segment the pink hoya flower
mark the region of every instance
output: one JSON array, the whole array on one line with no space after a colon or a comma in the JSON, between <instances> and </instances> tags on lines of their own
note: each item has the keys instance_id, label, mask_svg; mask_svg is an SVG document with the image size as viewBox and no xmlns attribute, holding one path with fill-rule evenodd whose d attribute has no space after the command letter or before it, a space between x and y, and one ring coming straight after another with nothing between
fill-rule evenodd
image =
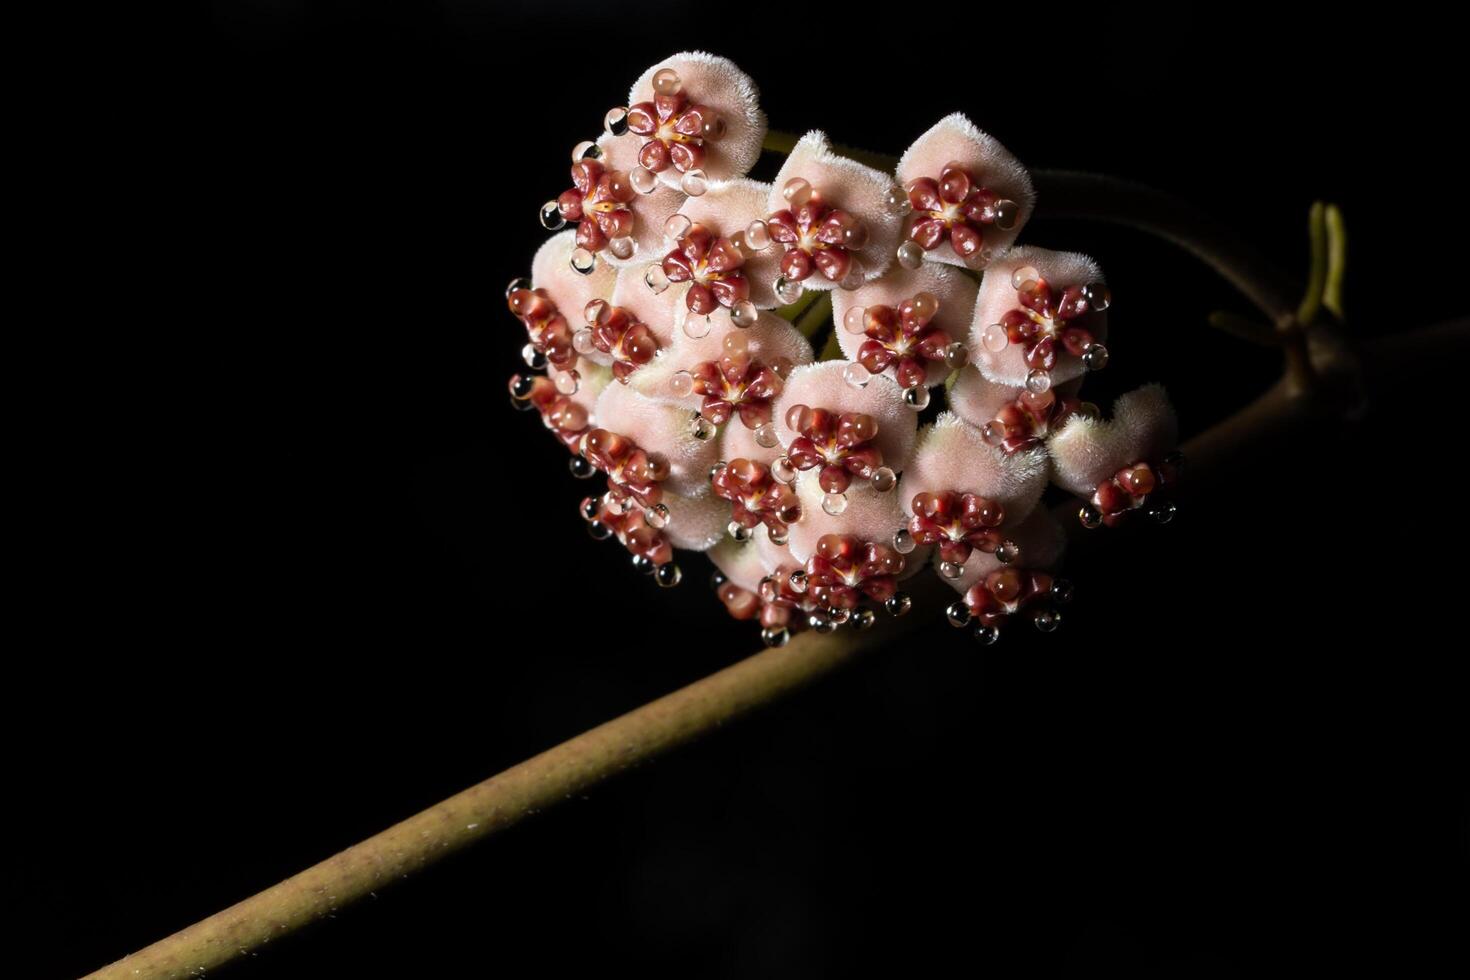
<instances>
[{"instance_id":1,"label":"pink hoya flower","mask_svg":"<svg viewBox=\"0 0 1470 980\"><path fill-rule=\"evenodd\" d=\"M940 384L953 370L966 364L969 354L964 342L969 330L979 287L967 274L936 264L926 264L915 270L896 268L888 274L849 292L839 292L833 296L833 319L841 352L871 374L885 374L905 389Z\"/></svg>"},{"instance_id":2,"label":"pink hoya flower","mask_svg":"<svg viewBox=\"0 0 1470 980\"><path fill-rule=\"evenodd\" d=\"M1112 418L1105 420L1082 415L1073 416L1050 441L1054 482L1085 500L1078 516L1085 526L1116 525L1130 512L1142 508L1163 523L1173 518L1175 506L1169 498L1179 478L1180 457L1174 452L1177 441L1177 420L1163 388L1157 385L1149 385L1121 396L1114 402Z\"/></svg>"},{"instance_id":3,"label":"pink hoya flower","mask_svg":"<svg viewBox=\"0 0 1470 980\"><path fill-rule=\"evenodd\" d=\"M1055 577L1051 571L1061 559L1066 539L1062 528L1045 508L1037 507L1010 532L1023 558L1011 564L1004 563L994 554L976 552L966 565L961 575L950 582L963 597L948 608L947 615L952 625L959 627L970 625L977 640L987 645L998 641L1000 628L1009 618L1025 611L1039 630L1049 632L1060 626L1061 614L1055 606L1070 602L1073 587L1066 580Z\"/></svg>"},{"instance_id":4,"label":"pink hoya flower","mask_svg":"<svg viewBox=\"0 0 1470 980\"><path fill-rule=\"evenodd\" d=\"M775 407L777 434L786 454L776 461L777 478L792 479L796 472L814 471L819 483L828 496L822 505L829 511L845 506L843 497L854 477L868 482L881 491L893 489L897 474L911 457L918 421L905 404L901 390L887 378L877 377L864 381L862 387L849 383L846 363L833 361L794 368Z\"/></svg>"},{"instance_id":5,"label":"pink hoya flower","mask_svg":"<svg viewBox=\"0 0 1470 980\"><path fill-rule=\"evenodd\" d=\"M1065 538L1040 501L1048 479L1048 456L1042 447L1008 453L986 443L980 431L955 414L945 413L921 432L913 461L903 475L898 494L911 513L905 530L914 544L935 546L935 561L940 575L965 597L948 609L949 621L958 626L974 622L976 638L985 643L994 642L1005 619L1026 604L1048 600L1035 621L1045 630L1060 621L1051 603L1063 600L1065 587L1053 591L1054 581L1048 573L1061 556Z\"/></svg>"},{"instance_id":6,"label":"pink hoya flower","mask_svg":"<svg viewBox=\"0 0 1470 980\"><path fill-rule=\"evenodd\" d=\"M979 369L987 380L1011 387L1023 387L1037 393L1080 377L1085 371L1102 369L1107 363L1105 312L1111 301L1099 267L1086 256L1021 246L992 263L981 284L969 342Z\"/></svg>"},{"instance_id":7,"label":"pink hoya flower","mask_svg":"<svg viewBox=\"0 0 1470 980\"><path fill-rule=\"evenodd\" d=\"M627 107L619 121L617 108L607 116L613 132L626 131L637 145L637 164L669 186L692 186L700 179L724 181L745 175L758 159L766 132L766 118L759 105L759 92L754 82L728 59L700 52L685 52L662 60L644 72L631 88Z\"/></svg>"},{"instance_id":8,"label":"pink hoya flower","mask_svg":"<svg viewBox=\"0 0 1470 980\"><path fill-rule=\"evenodd\" d=\"M649 288L660 293L672 284L681 288L685 310L681 324L687 333L698 337L710 327L708 321L689 323L689 317L709 317L722 309L738 325L750 326L759 310L772 308L780 304L775 289L777 256L751 248L745 229L758 214L770 186L741 178L714 185L702 197L688 199L678 214L667 222L664 230L669 247L657 268L650 268L646 277Z\"/></svg>"},{"instance_id":9,"label":"pink hoya flower","mask_svg":"<svg viewBox=\"0 0 1470 980\"><path fill-rule=\"evenodd\" d=\"M720 538L724 529L725 505L710 496L707 473L714 460L711 443L692 434L685 418L677 410L648 401L624 385L611 384L597 400L592 414L596 426L587 430L578 444L578 460L587 465L578 475L604 474L608 480L607 494L583 501L582 513L596 536L616 535L635 557L635 566L657 574L661 585L676 585L682 573L671 564L673 547L704 551Z\"/></svg>"},{"instance_id":10,"label":"pink hoya flower","mask_svg":"<svg viewBox=\"0 0 1470 980\"><path fill-rule=\"evenodd\" d=\"M580 357L582 364L591 363L610 367L616 380L626 385L638 369L652 362L673 339L673 314L667 303L648 293L632 269L617 270L609 290L606 282L612 271L599 266L599 272L583 281L597 284L603 291L585 303L578 316L580 322L571 332L571 346ZM559 275L583 278L554 264Z\"/></svg>"},{"instance_id":11,"label":"pink hoya flower","mask_svg":"<svg viewBox=\"0 0 1470 980\"><path fill-rule=\"evenodd\" d=\"M661 355L632 381L636 390L654 400L673 404L695 411L714 425L721 426L733 418L737 426L754 431L769 427L760 437L769 448L777 445L774 428L770 426L773 404L793 366L812 361L811 344L784 319L763 310L750 327L740 328L727 319L716 321L707 334L695 338L681 332Z\"/></svg>"},{"instance_id":12,"label":"pink hoya flower","mask_svg":"<svg viewBox=\"0 0 1470 980\"><path fill-rule=\"evenodd\" d=\"M898 258L907 266L916 267L923 259L981 269L1012 244L1034 208L1034 193L1028 172L997 140L975 127L964 115L956 113L942 119L915 141L901 157L895 172L904 196L896 200L900 209L910 211L905 227L905 245Z\"/></svg>"},{"instance_id":13,"label":"pink hoya flower","mask_svg":"<svg viewBox=\"0 0 1470 980\"><path fill-rule=\"evenodd\" d=\"M1081 385L1081 379L1041 392L995 384L987 381L974 366L963 369L949 393L949 407L968 423L979 428L986 443L1007 452L1023 451L1039 445L1074 413L1096 413L1096 407L1080 400L1076 394Z\"/></svg>"},{"instance_id":14,"label":"pink hoya flower","mask_svg":"<svg viewBox=\"0 0 1470 980\"><path fill-rule=\"evenodd\" d=\"M1039 502L1048 474L1046 455L1040 450L1007 454L985 444L979 430L948 411L919 433L913 460L903 474L898 493L901 504L909 510L904 525L916 543L937 546L940 571L945 578L957 579L974 553L997 554L1002 562L1013 562L1022 555L1006 533L1027 517Z\"/></svg>"},{"instance_id":15,"label":"pink hoya flower","mask_svg":"<svg viewBox=\"0 0 1470 980\"><path fill-rule=\"evenodd\" d=\"M891 265L901 229L902 217L889 202L892 180L887 174L833 152L825 134L815 130L802 137L784 162L771 188L763 221L750 226L751 245L778 253L785 302L791 302L800 296L800 288L828 289L838 286L853 287L884 274Z\"/></svg>"},{"instance_id":16,"label":"pink hoya flower","mask_svg":"<svg viewBox=\"0 0 1470 980\"><path fill-rule=\"evenodd\" d=\"M508 307L526 329L529 343L523 354L528 365L538 369L548 364L557 372L574 371L578 359L572 340L582 320L582 312L586 305L611 293L615 277L612 270L600 267L584 277L569 268L569 257L576 248L574 233L564 232L547 239L533 258L530 279L521 278L512 282L506 292Z\"/></svg>"}]
</instances>

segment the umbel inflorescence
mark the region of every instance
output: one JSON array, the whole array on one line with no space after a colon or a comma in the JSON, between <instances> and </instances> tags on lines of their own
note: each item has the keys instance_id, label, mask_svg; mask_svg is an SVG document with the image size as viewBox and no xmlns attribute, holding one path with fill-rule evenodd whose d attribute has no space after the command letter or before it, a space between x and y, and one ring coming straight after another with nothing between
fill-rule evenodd
<instances>
[{"instance_id":1,"label":"umbel inflorescence","mask_svg":"<svg viewBox=\"0 0 1470 980\"><path fill-rule=\"evenodd\" d=\"M680 582L676 550L705 551L718 569L716 591L732 617L759 620L766 644L781 645L795 629L870 625L879 607L901 615L911 606L899 583L929 566L961 595L946 614L989 644L1007 620L1023 614L1044 630L1055 629L1071 586L1052 576L1064 548L1064 531L1040 500L1049 482L1077 496L1084 526L1114 525L1140 511L1167 522L1178 477L1175 417L1162 388L1150 385L1118 398L1108 419L1078 395L1086 374L1105 367L1109 290L1097 264L1086 256L1015 244L1034 207L1027 170L1002 146L958 113L937 121L886 172L844 155L816 130L795 141L772 184L749 179L768 132L754 83L730 61L699 52L662 60L634 83L626 104L606 112L602 136L574 147L570 188L541 207L541 221L553 234L534 257L530 278L511 282L506 301L530 336L523 355L532 372L511 379L513 404L536 412L569 451L574 475L606 478L606 492L584 499L580 511L594 537L615 537L662 586Z\"/></svg>"}]
</instances>

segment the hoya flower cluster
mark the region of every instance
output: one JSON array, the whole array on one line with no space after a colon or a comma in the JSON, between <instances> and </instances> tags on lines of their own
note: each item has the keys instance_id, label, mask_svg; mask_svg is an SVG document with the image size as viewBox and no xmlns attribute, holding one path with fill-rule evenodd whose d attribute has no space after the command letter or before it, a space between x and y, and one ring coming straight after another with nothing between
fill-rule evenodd
<instances>
[{"instance_id":1,"label":"hoya flower cluster","mask_svg":"<svg viewBox=\"0 0 1470 980\"><path fill-rule=\"evenodd\" d=\"M535 411L570 452L573 474L606 479L606 491L583 500L581 512L595 538L615 537L662 586L680 582L677 550L705 551L717 567L716 590L732 617L759 621L766 643L779 646L796 630L870 625L879 608L901 615L911 606L899 583L929 567L960 594L947 616L992 643L1007 620L1022 614L1044 630L1054 629L1071 588L1053 575L1064 546L1063 530L1040 500L1050 482L1081 498L1078 514L1085 526L1114 525L1140 510L1167 521L1178 473L1175 418L1162 389L1152 385L1119 398L1109 419L1078 397L1085 375L1106 366L1109 290L1096 263L1082 255L1015 245L1035 205L1029 174L1003 146L958 114L939 120L886 172L845 156L818 130L797 139L771 184L749 179L767 134L755 84L726 58L685 52L653 65L632 87L625 105L607 111L603 134L574 147L568 189L542 206L541 221L554 232L507 294L508 307L526 329L529 372L510 380L516 406Z\"/></svg>"}]
</instances>

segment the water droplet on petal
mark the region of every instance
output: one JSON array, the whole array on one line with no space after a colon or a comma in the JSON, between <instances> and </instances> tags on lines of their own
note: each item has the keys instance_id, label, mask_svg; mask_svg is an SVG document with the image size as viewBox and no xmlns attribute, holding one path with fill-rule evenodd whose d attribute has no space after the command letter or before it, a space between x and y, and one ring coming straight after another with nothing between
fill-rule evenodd
<instances>
[{"instance_id":1,"label":"water droplet on petal","mask_svg":"<svg viewBox=\"0 0 1470 980\"><path fill-rule=\"evenodd\" d=\"M1002 351L1008 346L1009 342L1008 332L1004 326L998 323L987 326L982 334L982 346L988 351L995 353Z\"/></svg>"},{"instance_id":2,"label":"water droplet on petal","mask_svg":"<svg viewBox=\"0 0 1470 980\"><path fill-rule=\"evenodd\" d=\"M925 386L922 385L904 390L904 401L909 408L915 411L922 411L930 404L930 396L929 389Z\"/></svg>"},{"instance_id":3,"label":"water droplet on petal","mask_svg":"<svg viewBox=\"0 0 1470 980\"><path fill-rule=\"evenodd\" d=\"M620 237L612 239L608 242L609 251L620 260L626 260L631 258L636 250L636 241L630 237Z\"/></svg>"},{"instance_id":4,"label":"water droplet on petal","mask_svg":"<svg viewBox=\"0 0 1470 980\"><path fill-rule=\"evenodd\" d=\"M657 188L659 183L656 173L639 165L630 172L629 181L635 192L641 195L651 195Z\"/></svg>"},{"instance_id":5,"label":"water droplet on petal","mask_svg":"<svg viewBox=\"0 0 1470 980\"><path fill-rule=\"evenodd\" d=\"M849 333L856 335L864 333L866 328L866 307L854 306L847 310L843 318L843 327Z\"/></svg>"},{"instance_id":6,"label":"water droplet on petal","mask_svg":"<svg viewBox=\"0 0 1470 980\"><path fill-rule=\"evenodd\" d=\"M1104 283L1098 282L1089 283L1083 287L1082 294L1087 303L1090 310L1096 312L1106 311L1111 306L1111 298L1110 291Z\"/></svg>"},{"instance_id":7,"label":"water droplet on petal","mask_svg":"<svg viewBox=\"0 0 1470 980\"><path fill-rule=\"evenodd\" d=\"M595 267L595 256L585 248L577 248L571 254L569 262L572 269L582 275L590 275Z\"/></svg>"},{"instance_id":8,"label":"water droplet on petal","mask_svg":"<svg viewBox=\"0 0 1470 980\"><path fill-rule=\"evenodd\" d=\"M579 385L578 373L574 371L557 372L553 377L553 382L557 391L564 395L571 395L577 392Z\"/></svg>"},{"instance_id":9,"label":"water droplet on petal","mask_svg":"<svg viewBox=\"0 0 1470 980\"><path fill-rule=\"evenodd\" d=\"M755 439L758 445L764 448L775 448L779 443L779 436L775 424L768 422L758 427L755 432Z\"/></svg>"},{"instance_id":10,"label":"water droplet on petal","mask_svg":"<svg viewBox=\"0 0 1470 980\"><path fill-rule=\"evenodd\" d=\"M954 579L960 577L963 567L953 562L945 561L941 561L938 567L941 575L948 579Z\"/></svg>"},{"instance_id":11,"label":"water droplet on petal","mask_svg":"<svg viewBox=\"0 0 1470 980\"><path fill-rule=\"evenodd\" d=\"M871 477L871 483L874 489L879 492L887 492L893 489L897 481L896 475L891 468L884 466L874 470Z\"/></svg>"},{"instance_id":12,"label":"water droplet on petal","mask_svg":"<svg viewBox=\"0 0 1470 980\"><path fill-rule=\"evenodd\" d=\"M653 264L648 267L644 277L645 283L652 293L659 294L666 290L670 284L668 277L659 264Z\"/></svg>"},{"instance_id":13,"label":"water droplet on petal","mask_svg":"<svg viewBox=\"0 0 1470 980\"><path fill-rule=\"evenodd\" d=\"M717 428L713 422L696 412L692 417L690 423L690 432L694 438L700 441L708 441L716 434Z\"/></svg>"},{"instance_id":14,"label":"water droplet on petal","mask_svg":"<svg viewBox=\"0 0 1470 980\"><path fill-rule=\"evenodd\" d=\"M679 371L670 378L670 387L675 396L683 398L693 393L693 376L687 371Z\"/></svg>"},{"instance_id":15,"label":"water droplet on petal","mask_svg":"<svg viewBox=\"0 0 1470 980\"><path fill-rule=\"evenodd\" d=\"M787 181L782 190L782 195L793 211L799 209L810 200L813 190L811 184L803 178L796 177Z\"/></svg>"},{"instance_id":16,"label":"water droplet on petal","mask_svg":"<svg viewBox=\"0 0 1470 980\"><path fill-rule=\"evenodd\" d=\"M669 96L678 95L683 89L682 80L674 69L665 67L658 70L652 78L652 86L656 94Z\"/></svg>"},{"instance_id":17,"label":"water droplet on petal","mask_svg":"<svg viewBox=\"0 0 1470 980\"><path fill-rule=\"evenodd\" d=\"M1041 277L1039 271L1033 266L1021 266L1013 271L1011 279L1012 287L1018 290L1023 290L1028 282L1038 282Z\"/></svg>"},{"instance_id":18,"label":"water droplet on petal","mask_svg":"<svg viewBox=\"0 0 1470 980\"><path fill-rule=\"evenodd\" d=\"M691 197L699 197L706 193L708 186L708 182L705 172L701 169L696 168L684 173L680 180L680 186L683 192Z\"/></svg>"},{"instance_id":19,"label":"water droplet on petal","mask_svg":"<svg viewBox=\"0 0 1470 980\"><path fill-rule=\"evenodd\" d=\"M1006 199L996 202L993 209L995 227L1004 230L1010 230L1014 228L1019 217L1019 205L1014 201Z\"/></svg>"},{"instance_id":20,"label":"water droplet on petal","mask_svg":"<svg viewBox=\"0 0 1470 980\"><path fill-rule=\"evenodd\" d=\"M866 275L862 262L855 256L850 256L848 271L840 282L839 287L844 290L851 291L858 289L866 282Z\"/></svg>"},{"instance_id":21,"label":"water droplet on petal","mask_svg":"<svg viewBox=\"0 0 1470 980\"><path fill-rule=\"evenodd\" d=\"M533 344L528 343L522 347L521 353L524 363L533 370L541 370L547 365L547 359L545 354L537 350Z\"/></svg>"},{"instance_id":22,"label":"water droplet on petal","mask_svg":"<svg viewBox=\"0 0 1470 980\"><path fill-rule=\"evenodd\" d=\"M917 545L910 531L906 528L901 528L894 532L892 539L892 545L894 549L901 554L908 554L912 552Z\"/></svg>"},{"instance_id":23,"label":"water droplet on petal","mask_svg":"<svg viewBox=\"0 0 1470 980\"><path fill-rule=\"evenodd\" d=\"M958 370L964 367L969 361L969 355L968 348L962 343L957 342L949 345L945 348L944 359L946 366L952 370Z\"/></svg>"},{"instance_id":24,"label":"water droplet on petal","mask_svg":"<svg viewBox=\"0 0 1470 980\"><path fill-rule=\"evenodd\" d=\"M909 196L903 188L895 185L889 189L885 197L885 205L890 213L902 215L911 212L911 205Z\"/></svg>"},{"instance_id":25,"label":"water droplet on petal","mask_svg":"<svg viewBox=\"0 0 1470 980\"><path fill-rule=\"evenodd\" d=\"M670 524L671 516L668 506L660 502L645 510L644 515L645 522L654 529L662 529Z\"/></svg>"},{"instance_id":26,"label":"water droplet on petal","mask_svg":"<svg viewBox=\"0 0 1470 980\"><path fill-rule=\"evenodd\" d=\"M555 200L551 200L542 205L539 212L540 223L548 230L555 231L565 227L566 223Z\"/></svg>"},{"instance_id":27,"label":"water droplet on petal","mask_svg":"<svg viewBox=\"0 0 1470 980\"><path fill-rule=\"evenodd\" d=\"M734 305L730 312L731 319L735 326L741 328L748 328L756 323L758 316L758 311L752 301L742 300Z\"/></svg>"},{"instance_id":28,"label":"water droplet on petal","mask_svg":"<svg viewBox=\"0 0 1470 980\"><path fill-rule=\"evenodd\" d=\"M584 140L574 146L571 155L572 163L579 163L586 159L597 159L601 157L602 151L594 141Z\"/></svg>"},{"instance_id":29,"label":"water droplet on petal","mask_svg":"<svg viewBox=\"0 0 1470 980\"><path fill-rule=\"evenodd\" d=\"M822 505L823 511L831 516L840 516L846 509L848 501L846 495L842 493L828 493L823 496Z\"/></svg>"},{"instance_id":30,"label":"water droplet on petal","mask_svg":"<svg viewBox=\"0 0 1470 980\"><path fill-rule=\"evenodd\" d=\"M687 337L697 340L706 337L712 329L712 320L710 316L697 314L691 312L686 314L683 330Z\"/></svg>"},{"instance_id":31,"label":"water droplet on petal","mask_svg":"<svg viewBox=\"0 0 1470 980\"><path fill-rule=\"evenodd\" d=\"M1107 366L1109 355L1107 348L1102 343L1093 343L1085 349L1082 359L1084 367L1089 371L1097 371Z\"/></svg>"},{"instance_id":32,"label":"water droplet on petal","mask_svg":"<svg viewBox=\"0 0 1470 980\"><path fill-rule=\"evenodd\" d=\"M1032 393L1039 394L1047 392L1051 386L1051 377L1048 372L1033 368L1028 374L1025 381L1025 388Z\"/></svg>"},{"instance_id":33,"label":"water droplet on petal","mask_svg":"<svg viewBox=\"0 0 1470 980\"><path fill-rule=\"evenodd\" d=\"M777 279L775 285L775 292L782 303L788 305L796 303L806 291L800 282L782 276Z\"/></svg>"},{"instance_id":34,"label":"water droplet on petal","mask_svg":"<svg viewBox=\"0 0 1470 980\"><path fill-rule=\"evenodd\" d=\"M789 484L795 480L797 475L796 467L788 457L782 456L775 459L771 465L771 476L779 482Z\"/></svg>"},{"instance_id":35,"label":"water droplet on petal","mask_svg":"<svg viewBox=\"0 0 1470 980\"><path fill-rule=\"evenodd\" d=\"M615 136L620 136L627 132L628 126L628 111L626 107L619 106L611 109L604 116L604 126L606 131Z\"/></svg>"},{"instance_id":36,"label":"water droplet on petal","mask_svg":"<svg viewBox=\"0 0 1470 980\"><path fill-rule=\"evenodd\" d=\"M676 241L684 237L692 226L691 220L685 215L676 213L668 218L663 227L663 233L665 238Z\"/></svg>"},{"instance_id":37,"label":"water droplet on petal","mask_svg":"<svg viewBox=\"0 0 1470 980\"><path fill-rule=\"evenodd\" d=\"M899 263L905 268L912 270L919 268L923 260L923 249L916 242L906 241L897 248L896 256Z\"/></svg>"},{"instance_id":38,"label":"water droplet on petal","mask_svg":"<svg viewBox=\"0 0 1470 980\"><path fill-rule=\"evenodd\" d=\"M843 374L844 380L855 388L865 388L873 375L861 363L854 361L849 363L844 367Z\"/></svg>"},{"instance_id":39,"label":"water droplet on petal","mask_svg":"<svg viewBox=\"0 0 1470 980\"><path fill-rule=\"evenodd\" d=\"M750 249L757 251L765 251L772 243L768 227L764 221L757 219L750 224L746 230L746 242Z\"/></svg>"}]
</instances>

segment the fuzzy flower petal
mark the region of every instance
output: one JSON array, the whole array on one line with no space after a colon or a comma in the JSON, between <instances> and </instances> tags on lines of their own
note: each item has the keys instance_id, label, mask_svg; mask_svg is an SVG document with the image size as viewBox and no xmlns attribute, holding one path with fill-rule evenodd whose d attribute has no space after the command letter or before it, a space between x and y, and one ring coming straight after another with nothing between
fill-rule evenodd
<instances>
[{"instance_id":1,"label":"fuzzy flower petal","mask_svg":"<svg viewBox=\"0 0 1470 980\"><path fill-rule=\"evenodd\" d=\"M999 142L974 126L964 114L956 113L942 119L915 141L901 157L896 172L899 182L909 194L914 211L907 223L908 237L925 247L927 259L948 264L984 266L986 256L997 256L1012 244L1034 209L1035 196L1030 176L1020 162ZM956 252L956 241L966 255Z\"/></svg>"},{"instance_id":2,"label":"fuzzy flower petal","mask_svg":"<svg viewBox=\"0 0 1470 980\"><path fill-rule=\"evenodd\" d=\"M801 521L791 526L787 548L794 559L803 564L810 559L823 536L832 534L848 536L892 548L894 536L906 523L898 495L892 492L879 492L868 486L855 487L847 492L847 507L837 516L823 511L822 502L826 494L814 474L806 473L797 478L795 488L805 514ZM904 557L905 565L898 578L906 578L922 570L928 560L931 549L920 546Z\"/></svg>"},{"instance_id":3,"label":"fuzzy flower petal","mask_svg":"<svg viewBox=\"0 0 1470 980\"><path fill-rule=\"evenodd\" d=\"M950 267L927 263L912 271L901 267L852 291L840 290L833 293L833 316L838 342L844 356L874 368L903 385L904 378L897 378L898 371L924 369L926 385L940 384L952 371L944 356L951 343L966 344L979 288L972 278ZM926 293L938 302L935 313L927 317L914 314L916 298Z\"/></svg>"},{"instance_id":4,"label":"fuzzy flower petal","mask_svg":"<svg viewBox=\"0 0 1470 980\"><path fill-rule=\"evenodd\" d=\"M1073 416L1049 442L1054 482L1081 497L1091 497L1099 485L1110 480L1121 470L1139 462L1156 463L1175 448L1178 435L1177 419L1164 389L1157 384L1148 385L1119 397L1114 403L1112 419L1104 420L1081 415Z\"/></svg>"},{"instance_id":5,"label":"fuzzy flower petal","mask_svg":"<svg viewBox=\"0 0 1470 980\"><path fill-rule=\"evenodd\" d=\"M954 414L945 411L930 425L920 431L913 460L904 471L898 488L901 505L908 507L916 494L973 494L990 500L1005 510L1004 528L1014 526L1029 515L1039 501L1048 479L1047 457L1043 449L1006 454L985 444L980 431Z\"/></svg>"},{"instance_id":6,"label":"fuzzy flower petal","mask_svg":"<svg viewBox=\"0 0 1470 980\"><path fill-rule=\"evenodd\" d=\"M728 507L720 500L711 496L691 498L672 493L664 495L662 503L668 508L668 522L662 531L675 548L696 551L706 551L722 540L726 540L725 527L728 521Z\"/></svg>"},{"instance_id":7,"label":"fuzzy flower petal","mask_svg":"<svg viewBox=\"0 0 1470 980\"><path fill-rule=\"evenodd\" d=\"M782 273L811 289L835 289L846 277L850 260L860 263L860 280L872 280L884 274L893 262L904 219L887 204L894 185L892 176L835 153L824 133L813 130L801 138L783 164L773 184L765 217L775 243L769 250L783 261ZM805 258L788 257L788 253L797 253Z\"/></svg>"},{"instance_id":8,"label":"fuzzy flower petal","mask_svg":"<svg viewBox=\"0 0 1470 980\"><path fill-rule=\"evenodd\" d=\"M714 439L700 440L693 434L689 413L650 401L626 385L613 384L608 386L597 401L594 414L598 426L632 441L645 452L661 454L669 463L669 474L664 483L669 492L698 499L709 494L708 470L716 460L717 443Z\"/></svg>"},{"instance_id":9,"label":"fuzzy flower petal","mask_svg":"<svg viewBox=\"0 0 1470 980\"><path fill-rule=\"evenodd\" d=\"M701 169L712 180L726 180L746 174L759 157L767 127L766 118L759 105L759 92L753 80L728 59L703 52L683 52L661 60L645 71L633 85L629 94L630 126L643 162L660 175L660 180L676 188L684 171ZM668 78L667 71L677 76L677 86Z\"/></svg>"},{"instance_id":10,"label":"fuzzy flower petal","mask_svg":"<svg viewBox=\"0 0 1470 980\"><path fill-rule=\"evenodd\" d=\"M1025 387L1031 377L1033 390L1045 390L1078 378L1087 370L1082 354L1088 346L1106 338L1106 291L1099 266L1090 258L1076 253L1060 253L1032 247L1018 247L992 262L981 283L969 341L976 365L987 380L1012 387Z\"/></svg>"},{"instance_id":11,"label":"fuzzy flower petal","mask_svg":"<svg viewBox=\"0 0 1470 980\"><path fill-rule=\"evenodd\" d=\"M612 305L626 310L646 325L654 335L663 351L667 351L676 343L677 325L680 319L676 295L670 289L656 294L644 283L644 269L634 266L619 269L609 300ZM634 377L655 369L657 360L635 373Z\"/></svg>"}]
</instances>

